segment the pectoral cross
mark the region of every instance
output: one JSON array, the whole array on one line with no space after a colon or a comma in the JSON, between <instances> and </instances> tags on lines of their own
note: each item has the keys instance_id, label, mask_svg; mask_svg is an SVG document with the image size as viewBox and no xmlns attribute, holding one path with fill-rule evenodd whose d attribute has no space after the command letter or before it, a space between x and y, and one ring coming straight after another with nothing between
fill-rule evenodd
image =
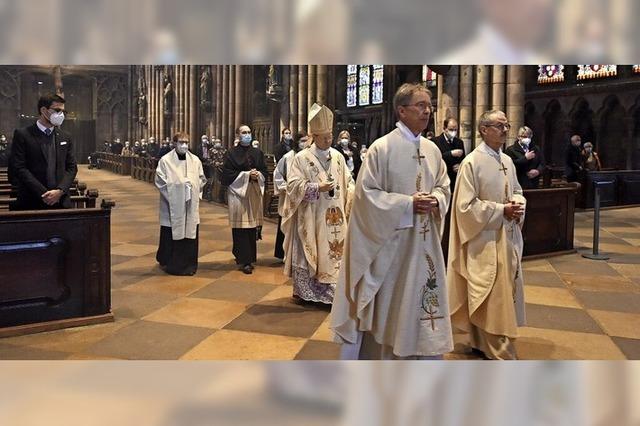
<instances>
[{"instance_id":1,"label":"pectoral cross","mask_svg":"<svg viewBox=\"0 0 640 426\"><path fill-rule=\"evenodd\" d=\"M501 166L503 167L498 170L503 171L503 172L506 177L507 173L506 174L507 169L501 161Z\"/></svg>"},{"instance_id":2,"label":"pectoral cross","mask_svg":"<svg viewBox=\"0 0 640 426\"><path fill-rule=\"evenodd\" d=\"M417 160L419 164L420 166L421 164L421 159L425 158L425 156L421 155L420 152L419 148L417 148L417 156L413 156L412 158Z\"/></svg>"}]
</instances>

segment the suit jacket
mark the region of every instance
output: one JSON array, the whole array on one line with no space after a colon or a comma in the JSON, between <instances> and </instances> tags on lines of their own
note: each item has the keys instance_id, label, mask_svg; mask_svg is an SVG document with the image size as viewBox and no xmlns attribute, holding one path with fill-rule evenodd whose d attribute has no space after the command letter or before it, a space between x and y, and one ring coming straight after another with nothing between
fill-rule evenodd
<instances>
[{"instance_id":1,"label":"suit jacket","mask_svg":"<svg viewBox=\"0 0 640 426\"><path fill-rule=\"evenodd\" d=\"M529 146L529 151L533 151L536 155L533 159L529 160L525 157L525 152L521 145L517 142L505 149L505 153L511 157L516 168L517 178L522 188L525 189L538 188L540 179L544 170L545 165L543 153L537 145L531 144ZM527 176L527 172L534 169L538 170L540 174L536 178L531 179Z\"/></svg>"},{"instance_id":2,"label":"suit jacket","mask_svg":"<svg viewBox=\"0 0 640 426\"><path fill-rule=\"evenodd\" d=\"M17 202L15 206L15 210L22 210L56 208L71 208L71 203L69 195L69 190L77 174L77 164L72 152L72 144L69 136L55 127L53 134L53 141L55 145L56 165L55 175L57 184L51 188L47 188L47 161L45 155L45 149L41 141L42 133L35 123L25 128L15 130L13 138L12 151L10 161L12 165L14 177L18 185ZM63 193L58 204L50 207L43 202L41 196L50 189L62 189Z\"/></svg>"},{"instance_id":3,"label":"suit jacket","mask_svg":"<svg viewBox=\"0 0 640 426\"><path fill-rule=\"evenodd\" d=\"M582 164L581 147L577 147L569 143L565 153L565 176L569 182L573 182L578 180L578 175L582 170Z\"/></svg>"},{"instance_id":4,"label":"suit jacket","mask_svg":"<svg viewBox=\"0 0 640 426\"><path fill-rule=\"evenodd\" d=\"M453 169L453 166L461 163L465 156L464 142L456 136L450 144L442 132L438 137L434 138L433 141L439 149L446 164L452 193L454 191L457 174ZM463 155L459 157L455 157L450 153L456 149L460 149L463 151Z\"/></svg>"}]
</instances>

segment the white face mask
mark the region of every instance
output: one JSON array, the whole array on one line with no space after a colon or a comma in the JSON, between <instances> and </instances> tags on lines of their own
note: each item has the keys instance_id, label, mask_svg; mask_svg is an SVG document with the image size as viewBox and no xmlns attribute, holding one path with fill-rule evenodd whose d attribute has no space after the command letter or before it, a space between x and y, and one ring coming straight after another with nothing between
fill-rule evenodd
<instances>
[{"instance_id":1,"label":"white face mask","mask_svg":"<svg viewBox=\"0 0 640 426\"><path fill-rule=\"evenodd\" d=\"M531 140L530 138L522 138L521 141L522 144L528 146L530 144Z\"/></svg>"},{"instance_id":2,"label":"white face mask","mask_svg":"<svg viewBox=\"0 0 640 426\"><path fill-rule=\"evenodd\" d=\"M347 147L349 142L349 140L344 138L340 140L340 142L343 147Z\"/></svg>"},{"instance_id":3,"label":"white face mask","mask_svg":"<svg viewBox=\"0 0 640 426\"><path fill-rule=\"evenodd\" d=\"M0 138L0 142L4 142L2 143L6 142L6 136L5 138L4 136Z\"/></svg>"},{"instance_id":4,"label":"white face mask","mask_svg":"<svg viewBox=\"0 0 640 426\"><path fill-rule=\"evenodd\" d=\"M290 141L292 138L293 137L289 134L285 134L284 137L285 140Z\"/></svg>"},{"instance_id":5,"label":"white face mask","mask_svg":"<svg viewBox=\"0 0 640 426\"><path fill-rule=\"evenodd\" d=\"M63 123L65 116L64 117L64 112L60 111L61 112L54 112L50 114L49 119L49 120L54 126L58 126L58 127Z\"/></svg>"},{"instance_id":6,"label":"white face mask","mask_svg":"<svg viewBox=\"0 0 640 426\"><path fill-rule=\"evenodd\" d=\"M223 146L221 144L220 142L216 142L214 145L214 148L219 149Z\"/></svg>"},{"instance_id":7,"label":"white face mask","mask_svg":"<svg viewBox=\"0 0 640 426\"><path fill-rule=\"evenodd\" d=\"M449 130L451 131L447 131L448 136L452 139L456 137L457 135L457 131L453 130Z\"/></svg>"},{"instance_id":8,"label":"white face mask","mask_svg":"<svg viewBox=\"0 0 640 426\"><path fill-rule=\"evenodd\" d=\"M189 148L188 147L188 143L178 142L175 149L176 149L176 152L180 154L186 154Z\"/></svg>"}]
</instances>

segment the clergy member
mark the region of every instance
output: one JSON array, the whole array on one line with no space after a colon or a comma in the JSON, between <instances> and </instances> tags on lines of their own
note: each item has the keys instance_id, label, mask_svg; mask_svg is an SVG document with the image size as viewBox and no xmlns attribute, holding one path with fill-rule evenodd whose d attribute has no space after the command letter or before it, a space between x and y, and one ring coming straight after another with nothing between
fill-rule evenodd
<instances>
[{"instance_id":1,"label":"clergy member","mask_svg":"<svg viewBox=\"0 0 640 426\"><path fill-rule=\"evenodd\" d=\"M311 144L309 148L303 150L294 157L287 172L286 197L282 211L282 229L285 236L284 246L287 254L285 258L285 273L293 279L293 299L309 302L328 304L332 304L343 252L346 234L350 200L353 192L353 180L343 156L332 147L333 114L329 108L314 103L309 110L308 122Z\"/></svg>"},{"instance_id":2,"label":"clergy member","mask_svg":"<svg viewBox=\"0 0 640 426\"><path fill-rule=\"evenodd\" d=\"M364 159L357 183L344 251L344 256L332 309L330 326L336 334L337 340L343 344L341 358L346 359L419 359L440 358L453 348L452 336L446 288L445 265L440 243L443 223L450 199L450 185L446 165L438 148L433 142L421 136L429 121L432 108L430 91L420 84L403 84L394 95L393 105L398 121L394 130L371 144Z\"/></svg>"},{"instance_id":3,"label":"clergy member","mask_svg":"<svg viewBox=\"0 0 640 426\"><path fill-rule=\"evenodd\" d=\"M512 341L517 335L517 327L524 325L524 304L521 262L523 243L521 229L524 218L525 202L514 164L510 157L502 152L510 126L504 113L496 109L483 113L479 120L478 129L483 141L461 164L452 204L451 224L447 278L452 322L455 328L468 333L471 347L489 359L517 359Z\"/></svg>"},{"instance_id":4,"label":"clergy member","mask_svg":"<svg viewBox=\"0 0 640 426\"><path fill-rule=\"evenodd\" d=\"M202 196L202 190L206 181L201 163L197 156L189 152L189 136L184 133L178 133L173 138L175 148L159 160L155 176L155 183L160 192L160 223L161 227L159 248L157 252L156 259L164 271L173 275L193 275L197 272L198 250L199 203Z\"/></svg>"},{"instance_id":5,"label":"clergy member","mask_svg":"<svg viewBox=\"0 0 640 426\"><path fill-rule=\"evenodd\" d=\"M257 148L252 147L252 136L250 127L246 125L240 125L236 130L236 136L240 142L227 152L221 176L221 183L227 187L229 222L232 229L233 245L233 252L236 262L245 274L251 274L254 268L253 264L257 258L257 240L259 236L258 229L262 227L263 219L263 199L267 170L263 152Z\"/></svg>"},{"instance_id":6,"label":"clergy member","mask_svg":"<svg viewBox=\"0 0 640 426\"><path fill-rule=\"evenodd\" d=\"M292 160L297 153L308 146L308 136L305 132L301 132L296 135L295 140L293 140L291 149L284 154L277 163L274 172L274 193L278 195L278 210L279 218L274 253L274 257L284 261L285 256L284 245L284 234L282 231L282 218L284 205L286 196L287 174Z\"/></svg>"}]
</instances>

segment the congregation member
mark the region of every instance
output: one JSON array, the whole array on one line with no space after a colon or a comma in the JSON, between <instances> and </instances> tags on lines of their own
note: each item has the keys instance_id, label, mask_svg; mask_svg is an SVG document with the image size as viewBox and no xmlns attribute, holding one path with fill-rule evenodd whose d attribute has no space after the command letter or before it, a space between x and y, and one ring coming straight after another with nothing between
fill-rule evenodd
<instances>
[{"instance_id":1,"label":"congregation member","mask_svg":"<svg viewBox=\"0 0 640 426\"><path fill-rule=\"evenodd\" d=\"M582 153L582 160L583 168L588 171L598 171L602 170L602 165L599 157L597 153L593 150L593 146L592 142L585 142Z\"/></svg>"},{"instance_id":2,"label":"congregation member","mask_svg":"<svg viewBox=\"0 0 640 426\"><path fill-rule=\"evenodd\" d=\"M293 139L291 130L288 128L284 128L281 133L281 137L280 141L276 147L274 152L275 158L277 164L280 160L286 153L295 148L295 145L291 143Z\"/></svg>"},{"instance_id":3,"label":"congregation member","mask_svg":"<svg viewBox=\"0 0 640 426\"><path fill-rule=\"evenodd\" d=\"M582 156L581 139L580 135L573 135L570 139L569 145L567 146L565 154L565 176L568 182L576 182L583 170L583 160Z\"/></svg>"},{"instance_id":4,"label":"congregation member","mask_svg":"<svg viewBox=\"0 0 640 426\"><path fill-rule=\"evenodd\" d=\"M515 166L519 183L523 189L534 189L539 187L540 179L545 167L544 157L542 151L537 145L532 143L533 132L529 127L523 126L518 131L518 138L516 142L505 150L505 154L510 156Z\"/></svg>"},{"instance_id":5,"label":"congregation member","mask_svg":"<svg viewBox=\"0 0 640 426\"><path fill-rule=\"evenodd\" d=\"M458 137L458 122L453 118L449 117L444 120L442 133L437 137L431 140L437 145L441 152L444 160L447 166L447 171L451 184L451 192L455 191L455 184L460 164L465 156L464 142Z\"/></svg>"},{"instance_id":6,"label":"congregation member","mask_svg":"<svg viewBox=\"0 0 640 426\"><path fill-rule=\"evenodd\" d=\"M65 119L65 99L55 94L49 94L40 97L37 106L39 117L34 124L27 127L15 130L12 141L11 153L9 160L9 175L10 181L18 186L17 199L11 206L11 210L30 210L72 208L69 192L77 173L77 165L73 153L73 146L70 136L59 129Z\"/></svg>"}]
</instances>

